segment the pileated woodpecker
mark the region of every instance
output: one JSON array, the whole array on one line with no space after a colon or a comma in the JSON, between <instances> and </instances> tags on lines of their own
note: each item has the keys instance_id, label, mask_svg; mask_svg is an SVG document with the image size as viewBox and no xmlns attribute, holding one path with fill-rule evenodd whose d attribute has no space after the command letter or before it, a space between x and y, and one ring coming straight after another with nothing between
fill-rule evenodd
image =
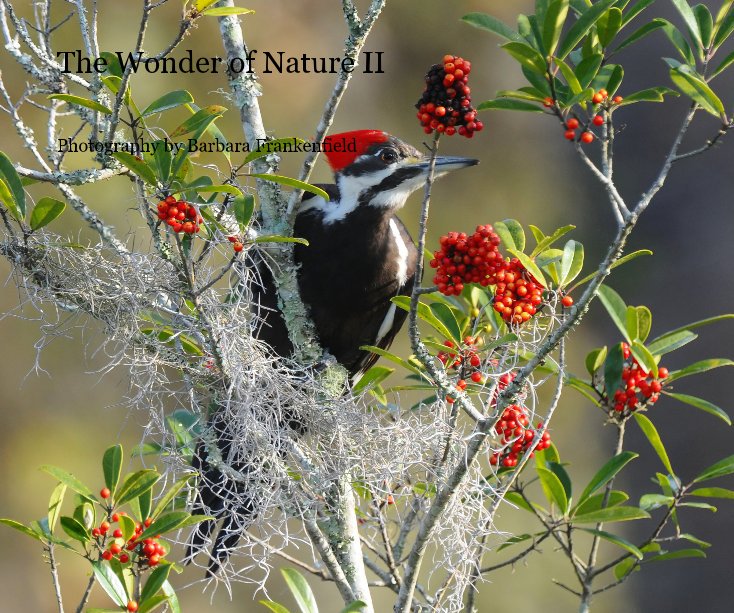
<instances>
[{"instance_id":1,"label":"pileated woodpecker","mask_svg":"<svg viewBox=\"0 0 734 613\"><path fill-rule=\"evenodd\" d=\"M324 152L335 175L335 184L318 186L328 193L329 201L311 193L304 194L294 227L294 235L306 239L310 246L296 245L294 251L301 297L314 323L321 344L353 377L364 372L376 361L377 355L359 348L366 345L388 348L406 318L406 313L391 302L391 298L412 293L418 252L406 228L396 215L410 194L424 185L429 169L429 160L415 148L384 132L375 130L360 130L329 136L324 141ZM241 489L215 468L207 465L206 452L202 443L194 457L194 467L202 473L194 513L211 515L224 520L213 546L210 572L215 572L239 538L243 517L255 517L259 511L246 499L236 510L227 507L222 497ZM252 288L255 304L259 303L262 324L257 337L268 344L277 355L289 356L293 348L277 305L277 297L270 273L262 263L258 265L261 284ZM436 157L434 175L438 177L450 171L477 164L477 160L458 157ZM202 548L215 526L214 520L201 523L191 538L187 557L191 558ZM232 443L226 437L226 424L217 423L216 416L211 426L217 433L222 457L226 458ZM288 426L303 431L297 419L288 419ZM247 465L236 467L239 472L247 472Z\"/></svg>"}]
</instances>

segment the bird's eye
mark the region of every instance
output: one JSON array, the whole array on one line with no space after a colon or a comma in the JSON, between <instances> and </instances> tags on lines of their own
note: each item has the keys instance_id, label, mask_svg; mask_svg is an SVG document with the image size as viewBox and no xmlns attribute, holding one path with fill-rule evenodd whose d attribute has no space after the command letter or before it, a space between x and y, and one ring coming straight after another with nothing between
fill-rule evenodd
<instances>
[{"instance_id":1,"label":"bird's eye","mask_svg":"<svg viewBox=\"0 0 734 613\"><path fill-rule=\"evenodd\" d=\"M384 149L380 152L379 156L382 161L388 164L391 164L397 162L398 156L396 152L392 149Z\"/></svg>"}]
</instances>

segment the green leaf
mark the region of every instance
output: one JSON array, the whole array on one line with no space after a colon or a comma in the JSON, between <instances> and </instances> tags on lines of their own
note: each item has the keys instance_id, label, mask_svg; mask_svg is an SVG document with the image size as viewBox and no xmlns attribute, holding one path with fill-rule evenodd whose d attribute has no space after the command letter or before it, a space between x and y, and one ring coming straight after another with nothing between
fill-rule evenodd
<instances>
[{"instance_id":1,"label":"green leaf","mask_svg":"<svg viewBox=\"0 0 734 613\"><path fill-rule=\"evenodd\" d=\"M552 0L549 5L544 17L542 25L542 34L543 44L546 54L552 55L556 48L566 19L569 7L569 0Z\"/></svg>"},{"instance_id":2,"label":"green leaf","mask_svg":"<svg viewBox=\"0 0 734 613\"><path fill-rule=\"evenodd\" d=\"M243 164L249 164L255 160L273 153L277 153L277 149L279 145L298 145L306 142L302 139L294 137L290 137L288 138L276 139L270 140L263 144L258 146L257 150L250 152L244 159Z\"/></svg>"},{"instance_id":3,"label":"green leaf","mask_svg":"<svg viewBox=\"0 0 734 613\"><path fill-rule=\"evenodd\" d=\"M571 518L571 523L600 523L626 521L642 519L646 519L650 517L648 513L641 509L636 507L617 506L604 508L594 512L587 513L583 515L576 515Z\"/></svg>"},{"instance_id":4,"label":"green leaf","mask_svg":"<svg viewBox=\"0 0 734 613\"><path fill-rule=\"evenodd\" d=\"M695 340L699 336L687 330L683 330L679 332L670 333L660 337L647 345L649 350L653 355L660 356L673 351Z\"/></svg>"},{"instance_id":5,"label":"green leaf","mask_svg":"<svg viewBox=\"0 0 734 613\"><path fill-rule=\"evenodd\" d=\"M422 376L421 371L406 360L384 349L375 346L365 345L360 347L360 350L369 351L387 359L420 376Z\"/></svg>"},{"instance_id":6,"label":"green leaf","mask_svg":"<svg viewBox=\"0 0 734 613\"><path fill-rule=\"evenodd\" d=\"M710 10L703 4L699 4L692 8L695 16L698 31L700 35L702 45L704 49L708 48L711 43L713 28L713 20Z\"/></svg>"},{"instance_id":7,"label":"green leaf","mask_svg":"<svg viewBox=\"0 0 734 613\"><path fill-rule=\"evenodd\" d=\"M671 335L684 331L689 331L699 327L701 327L722 321L734 319L734 314L724 314L699 320L667 332L663 335L654 341L655 342Z\"/></svg>"},{"instance_id":8,"label":"green leaf","mask_svg":"<svg viewBox=\"0 0 734 613\"><path fill-rule=\"evenodd\" d=\"M719 47L731 34L734 29L734 10L729 13L720 23L718 17L716 21L718 25L713 42L715 48Z\"/></svg>"},{"instance_id":9,"label":"green leaf","mask_svg":"<svg viewBox=\"0 0 734 613\"><path fill-rule=\"evenodd\" d=\"M558 58L563 59L572 51L600 18L617 0L600 0L586 9L570 29L563 40L556 55Z\"/></svg>"},{"instance_id":10,"label":"green leaf","mask_svg":"<svg viewBox=\"0 0 734 613\"><path fill-rule=\"evenodd\" d=\"M601 367L604 363L607 355L607 347L605 346L593 350L586 356L585 363L588 373L593 376Z\"/></svg>"},{"instance_id":11,"label":"green leaf","mask_svg":"<svg viewBox=\"0 0 734 613\"><path fill-rule=\"evenodd\" d=\"M623 27L631 21L645 9L657 0L640 0L624 15L623 20Z\"/></svg>"},{"instance_id":12,"label":"green leaf","mask_svg":"<svg viewBox=\"0 0 734 613\"><path fill-rule=\"evenodd\" d=\"M438 302L430 303L429 307L434 316L443 323L445 327L451 334L448 338L454 341L457 345L461 345L462 341L462 335L461 328L452 309L444 303Z\"/></svg>"},{"instance_id":13,"label":"green leaf","mask_svg":"<svg viewBox=\"0 0 734 613\"><path fill-rule=\"evenodd\" d=\"M120 477L123 457L123 451L121 445L118 444L107 449L104 454L102 462L105 484L112 492L114 492Z\"/></svg>"},{"instance_id":14,"label":"green leaf","mask_svg":"<svg viewBox=\"0 0 734 613\"><path fill-rule=\"evenodd\" d=\"M54 530L61 512L61 507L67 487L67 485L63 483L59 483L54 489L49 500L47 518L50 533L53 533Z\"/></svg>"},{"instance_id":15,"label":"green leaf","mask_svg":"<svg viewBox=\"0 0 734 613\"><path fill-rule=\"evenodd\" d=\"M555 503L561 513L565 515L568 510L568 506L569 502L564 488L560 480L556 474L550 470L541 466L537 466L536 468L545 496L549 503Z\"/></svg>"},{"instance_id":16,"label":"green leaf","mask_svg":"<svg viewBox=\"0 0 734 613\"><path fill-rule=\"evenodd\" d=\"M0 524L9 527L26 535L36 540L43 542L43 536L29 527L24 525L17 521L5 518L0 518Z\"/></svg>"},{"instance_id":17,"label":"green leaf","mask_svg":"<svg viewBox=\"0 0 734 613\"><path fill-rule=\"evenodd\" d=\"M573 281L580 273L583 267L584 259L584 248L582 244L574 240L569 240L564 247L561 263L560 280L559 284L561 287L566 285Z\"/></svg>"},{"instance_id":18,"label":"green leaf","mask_svg":"<svg viewBox=\"0 0 734 613\"><path fill-rule=\"evenodd\" d=\"M622 381L622 373L624 366L624 360L623 351L620 343L612 346L606 357L604 365L604 377L605 391L607 398L612 398L615 391L619 388Z\"/></svg>"},{"instance_id":19,"label":"green leaf","mask_svg":"<svg viewBox=\"0 0 734 613\"><path fill-rule=\"evenodd\" d=\"M562 60L556 58L555 62L563 75L573 95L577 95L581 93L583 89L573 70Z\"/></svg>"},{"instance_id":20,"label":"green leaf","mask_svg":"<svg viewBox=\"0 0 734 613\"><path fill-rule=\"evenodd\" d=\"M26 209L25 193L23 187L22 181L9 157L4 152L0 152L0 178L5 186L4 192L9 192L12 198L8 198L8 193L0 193L0 201L3 201L12 212L15 208L19 214L15 216L19 221L25 217ZM12 199L13 206L7 202Z\"/></svg>"},{"instance_id":21,"label":"green leaf","mask_svg":"<svg viewBox=\"0 0 734 613\"><path fill-rule=\"evenodd\" d=\"M646 562L657 562L678 559L695 557L700 558L705 558L706 554L699 549L690 548L662 554L648 559Z\"/></svg>"},{"instance_id":22,"label":"green leaf","mask_svg":"<svg viewBox=\"0 0 734 613\"><path fill-rule=\"evenodd\" d=\"M703 510L707 510L716 513L718 508L714 506L707 503L695 502L684 502L679 504L680 507L686 507L695 508Z\"/></svg>"},{"instance_id":23,"label":"green leaf","mask_svg":"<svg viewBox=\"0 0 734 613\"><path fill-rule=\"evenodd\" d=\"M136 525L134 520L130 517L126 515L121 515L119 519L119 526L123 533L123 536L127 542L133 537L135 531Z\"/></svg>"},{"instance_id":24,"label":"green leaf","mask_svg":"<svg viewBox=\"0 0 734 613\"><path fill-rule=\"evenodd\" d=\"M426 304L422 302L418 302L417 309L418 317L427 323L437 331L441 337L448 339L452 337L451 331L444 325L442 321L437 318ZM396 296L390 300L403 310L410 311L410 297L404 296Z\"/></svg>"},{"instance_id":25,"label":"green leaf","mask_svg":"<svg viewBox=\"0 0 734 613\"><path fill-rule=\"evenodd\" d=\"M614 544L624 549L629 552L639 560L643 560L644 554L637 547L622 537L601 530L583 529L582 530Z\"/></svg>"},{"instance_id":26,"label":"green leaf","mask_svg":"<svg viewBox=\"0 0 734 613\"><path fill-rule=\"evenodd\" d=\"M603 57L600 53L595 53L582 59L576 67L575 72L582 88L586 89L597 75L602 63Z\"/></svg>"},{"instance_id":27,"label":"green leaf","mask_svg":"<svg viewBox=\"0 0 734 613\"><path fill-rule=\"evenodd\" d=\"M629 46L637 42L656 30L665 27L668 22L662 19L656 18L642 26L629 36L622 41L612 52L616 53Z\"/></svg>"},{"instance_id":28,"label":"green leaf","mask_svg":"<svg viewBox=\"0 0 734 613\"><path fill-rule=\"evenodd\" d=\"M729 67L734 61L734 51L731 51L713 72L709 78L709 81L721 73Z\"/></svg>"},{"instance_id":29,"label":"green leaf","mask_svg":"<svg viewBox=\"0 0 734 613\"><path fill-rule=\"evenodd\" d=\"M626 328L629 334L632 339L638 339L643 342L648 338L651 327L652 315L650 311L647 307L643 306L634 307L628 306L626 312Z\"/></svg>"},{"instance_id":30,"label":"green leaf","mask_svg":"<svg viewBox=\"0 0 734 613\"><path fill-rule=\"evenodd\" d=\"M196 10L200 12L204 10L208 7L214 4L220 0L196 0L195 2L195 6Z\"/></svg>"},{"instance_id":31,"label":"green leaf","mask_svg":"<svg viewBox=\"0 0 734 613\"><path fill-rule=\"evenodd\" d=\"M282 568L281 572L302 613L318 613L318 607L314 596L306 580L297 570L290 568Z\"/></svg>"},{"instance_id":32,"label":"green leaf","mask_svg":"<svg viewBox=\"0 0 734 613\"><path fill-rule=\"evenodd\" d=\"M487 14L475 12L463 16L462 20L472 26L489 31L509 41L519 41L520 37L518 33L501 21Z\"/></svg>"},{"instance_id":33,"label":"green leaf","mask_svg":"<svg viewBox=\"0 0 734 613\"><path fill-rule=\"evenodd\" d=\"M234 198L232 204L232 210L238 224L241 234L245 234L253 214L255 206L255 199L253 195L249 194Z\"/></svg>"},{"instance_id":34,"label":"green leaf","mask_svg":"<svg viewBox=\"0 0 734 613\"><path fill-rule=\"evenodd\" d=\"M696 407L717 417L730 426L732 425L731 419L725 411L709 401L686 394L676 393L665 391L665 395L669 396L689 405Z\"/></svg>"},{"instance_id":35,"label":"green leaf","mask_svg":"<svg viewBox=\"0 0 734 613\"><path fill-rule=\"evenodd\" d=\"M689 97L706 111L711 114L722 119L726 123L726 113L722 102L700 76L681 66L677 68L671 68L670 72L670 76L674 83L683 94Z\"/></svg>"},{"instance_id":36,"label":"green leaf","mask_svg":"<svg viewBox=\"0 0 734 613\"><path fill-rule=\"evenodd\" d=\"M82 498L81 497L82 502L75 507L73 514L73 518L87 529L91 529L96 519L95 508L92 503Z\"/></svg>"},{"instance_id":37,"label":"green leaf","mask_svg":"<svg viewBox=\"0 0 734 613\"><path fill-rule=\"evenodd\" d=\"M118 506L123 504L132 500L151 488L162 477L155 470L149 469L143 469L127 476L116 495L116 502Z\"/></svg>"},{"instance_id":38,"label":"green leaf","mask_svg":"<svg viewBox=\"0 0 734 613\"><path fill-rule=\"evenodd\" d=\"M533 507L517 492L508 492L505 496L504 500L509 503L532 513L534 513Z\"/></svg>"},{"instance_id":39,"label":"green leaf","mask_svg":"<svg viewBox=\"0 0 734 613\"><path fill-rule=\"evenodd\" d=\"M322 197L327 201L329 200L328 194L322 189L308 183L292 178L284 176L272 174L250 174L250 176L263 180L277 183L315 194Z\"/></svg>"},{"instance_id":40,"label":"green leaf","mask_svg":"<svg viewBox=\"0 0 734 613\"><path fill-rule=\"evenodd\" d=\"M615 268L640 256L652 255L652 251L646 249L642 249L631 253L619 259L610 266L610 270ZM580 280L576 282L573 288L574 289L586 283L594 278L599 273L595 271L584 277Z\"/></svg>"},{"instance_id":41,"label":"green leaf","mask_svg":"<svg viewBox=\"0 0 734 613\"><path fill-rule=\"evenodd\" d=\"M716 487L710 487L708 488L699 488L688 492L688 495L701 497L705 497L727 499L734 499L734 491L728 489Z\"/></svg>"},{"instance_id":42,"label":"green leaf","mask_svg":"<svg viewBox=\"0 0 734 613\"><path fill-rule=\"evenodd\" d=\"M309 242L305 239L297 237L289 237L277 235L263 235L255 238L254 242L258 244L263 243L293 243L300 244L305 246L309 246Z\"/></svg>"},{"instance_id":43,"label":"green leaf","mask_svg":"<svg viewBox=\"0 0 734 613\"><path fill-rule=\"evenodd\" d=\"M635 413L634 417L638 425L645 435L663 464L669 474L675 474L666 451L661 439L655 427L649 418L644 415L639 413Z\"/></svg>"},{"instance_id":44,"label":"green leaf","mask_svg":"<svg viewBox=\"0 0 734 613\"><path fill-rule=\"evenodd\" d=\"M163 496L158 500L151 516L154 520L165 511L169 504L187 484L193 475L191 474L186 474L169 487L166 490Z\"/></svg>"},{"instance_id":45,"label":"green leaf","mask_svg":"<svg viewBox=\"0 0 734 613\"><path fill-rule=\"evenodd\" d=\"M42 465L40 469L66 485L74 491L89 499L96 500L96 499L91 490L75 477L63 469L50 465Z\"/></svg>"},{"instance_id":46,"label":"green leaf","mask_svg":"<svg viewBox=\"0 0 734 613\"><path fill-rule=\"evenodd\" d=\"M98 561L92 561L92 567L96 580L108 595L118 606L126 608L128 600L126 590L123 584L108 564Z\"/></svg>"},{"instance_id":47,"label":"green leaf","mask_svg":"<svg viewBox=\"0 0 734 613\"><path fill-rule=\"evenodd\" d=\"M168 601L168 597L164 594L159 594L151 598L140 602L139 605L138 613L147 613L155 609Z\"/></svg>"},{"instance_id":48,"label":"green leaf","mask_svg":"<svg viewBox=\"0 0 734 613\"><path fill-rule=\"evenodd\" d=\"M233 195L238 196L242 196L243 194L242 190L234 185L228 184L224 184L220 185L206 185L200 186L195 188L197 192L202 193L224 193Z\"/></svg>"},{"instance_id":49,"label":"green leaf","mask_svg":"<svg viewBox=\"0 0 734 613\"><path fill-rule=\"evenodd\" d=\"M248 14L256 12L254 10L237 7L220 7L203 10L201 14L207 16L216 16L218 17L232 15Z\"/></svg>"},{"instance_id":50,"label":"green leaf","mask_svg":"<svg viewBox=\"0 0 734 613\"><path fill-rule=\"evenodd\" d=\"M523 42L511 41L500 46L521 64L537 74L545 74L547 67L544 57L534 48Z\"/></svg>"},{"instance_id":51,"label":"green leaf","mask_svg":"<svg viewBox=\"0 0 734 613\"><path fill-rule=\"evenodd\" d=\"M171 139L193 132L201 134L207 129L210 124L220 118L227 109L224 107L216 105L210 105L199 110L177 127L170 135Z\"/></svg>"},{"instance_id":52,"label":"green leaf","mask_svg":"<svg viewBox=\"0 0 734 613\"><path fill-rule=\"evenodd\" d=\"M537 244L531 253L529 257L535 257L549 247L560 238L577 227L573 225L567 225L557 229L551 235L546 236L537 228L531 225L530 227L535 236ZM536 234L536 232L540 232L540 234Z\"/></svg>"},{"instance_id":53,"label":"green leaf","mask_svg":"<svg viewBox=\"0 0 734 613\"><path fill-rule=\"evenodd\" d=\"M626 313L627 307L620 295L610 287L606 285L601 285L598 289L598 297L610 316L610 317L622 334L627 342L632 342L626 326Z\"/></svg>"},{"instance_id":54,"label":"green leaf","mask_svg":"<svg viewBox=\"0 0 734 613\"><path fill-rule=\"evenodd\" d=\"M85 544L89 541L91 537L89 531L78 521L75 518L67 516L61 516L60 521L61 527L66 534L73 539Z\"/></svg>"},{"instance_id":55,"label":"green leaf","mask_svg":"<svg viewBox=\"0 0 734 613\"><path fill-rule=\"evenodd\" d=\"M24 214L19 209L10 189L4 179L3 176L0 180L0 203L4 204L8 209L13 218L21 222L24 218Z\"/></svg>"},{"instance_id":56,"label":"green leaf","mask_svg":"<svg viewBox=\"0 0 734 613\"><path fill-rule=\"evenodd\" d=\"M363 611L367 605L366 603L360 600L355 600L350 603L342 609L340 613L359 613Z\"/></svg>"},{"instance_id":57,"label":"green leaf","mask_svg":"<svg viewBox=\"0 0 734 613\"><path fill-rule=\"evenodd\" d=\"M728 366L734 366L734 361L723 358L712 358L698 361L690 365L679 370L673 371L669 375L665 382L668 383L684 377L693 375L708 371L717 368Z\"/></svg>"},{"instance_id":58,"label":"green leaf","mask_svg":"<svg viewBox=\"0 0 734 613\"><path fill-rule=\"evenodd\" d=\"M185 511L174 511L165 513L156 518L150 526L144 530L137 540L141 541L152 536L159 534L164 534L180 527L191 517L191 514ZM195 516L195 523L209 519L199 516Z\"/></svg>"},{"instance_id":59,"label":"green leaf","mask_svg":"<svg viewBox=\"0 0 734 613\"><path fill-rule=\"evenodd\" d=\"M547 282L540 268L535 261L521 251L516 249L508 249L509 253L518 258L523 267L533 276L538 283L544 287L548 287Z\"/></svg>"},{"instance_id":60,"label":"green leaf","mask_svg":"<svg viewBox=\"0 0 734 613\"><path fill-rule=\"evenodd\" d=\"M661 21L665 22L663 26L663 30L683 59L688 65L695 66L696 61L690 46L685 38L677 28L671 23L663 19Z\"/></svg>"},{"instance_id":61,"label":"green leaf","mask_svg":"<svg viewBox=\"0 0 734 613\"><path fill-rule=\"evenodd\" d=\"M181 333L174 332L172 328L167 326L162 329L151 327L140 327L140 333L150 336L156 336L162 342L175 348L180 343L181 348L186 354L194 356L202 356L204 353L201 347L191 338ZM206 209L202 209L202 213L203 215Z\"/></svg>"},{"instance_id":62,"label":"green leaf","mask_svg":"<svg viewBox=\"0 0 734 613\"><path fill-rule=\"evenodd\" d=\"M151 167L141 159L127 152L114 152L112 156L144 181L150 185L155 186L157 185L157 179Z\"/></svg>"},{"instance_id":63,"label":"green leaf","mask_svg":"<svg viewBox=\"0 0 734 613\"><path fill-rule=\"evenodd\" d=\"M519 100L515 100L508 98L498 98L480 103L477 107L477 111L490 110L506 110L544 113L544 109L536 104Z\"/></svg>"},{"instance_id":64,"label":"green leaf","mask_svg":"<svg viewBox=\"0 0 734 613\"><path fill-rule=\"evenodd\" d=\"M575 514L581 515L601 509L606 494L603 492L591 496L584 502L576 507L574 511ZM626 493L618 490L611 490L605 505L606 508L617 506L627 501L629 497Z\"/></svg>"},{"instance_id":65,"label":"green leaf","mask_svg":"<svg viewBox=\"0 0 734 613\"><path fill-rule=\"evenodd\" d=\"M597 36L602 47L606 48L616 36L622 25L622 11L616 7L612 7L599 20L597 24Z\"/></svg>"},{"instance_id":66,"label":"green leaf","mask_svg":"<svg viewBox=\"0 0 734 613\"><path fill-rule=\"evenodd\" d=\"M695 483L714 478L734 473L734 455L731 455L710 466L700 473L692 482Z\"/></svg>"},{"instance_id":67,"label":"green leaf","mask_svg":"<svg viewBox=\"0 0 734 613\"><path fill-rule=\"evenodd\" d=\"M594 476L581 494L576 506L577 509L584 502L593 494L608 483L632 460L639 455L629 451L625 451L610 459Z\"/></svg>"},{"instance_id":68,"label":"green leaf","mask_svg":"<svg viewBox=\"0 0 734 613\"><path fill-rule=\"evenodd\" d=\"M711 546L711 543L702 540L698 538L691 534L684 534L679 534L679 538L682 539L688 540L688 541L698 545L703 548L707 548Z\"/></svg>"},{"instance_id":69,"label":"green leaf","mask_svg":"<svg viewBox=\"0 0 734 613\"><path fill-rule=\"evenodd\" d=\"M634 571L639 571L638 561L631 557L629 557L622 560L619 564L615 565L613 570L615 578L620 581Z\"/></svg>"},{"instance_id":70,"label":"green leaf","mask_svg":"<svg viewBox=\"0 0 734 613\"><path fill-rule=\"evenodd\" d=\"M664 95L680 96L679 92L666 87L659 86L636 92L625 97L623 101L619 104L622 106L639 102L664 102Z\"/></svg>"},{"instance_id":71,"label":"green leaf","mask_svg":"<svg viewBox=\"0 0 734 613\"><path fill-rule=\"evenodd\" d=\"M700 50L703 47L701 33L699 29L695 14L686 0L670 0L683 18L689 32L691 36L697 44Z\"/></svg>"},{"instance_id":72,"label":"green leaf","mask_svg":"<svg viewBox=\"0 0 734 613\"><path fill-rule=\"evenodd\" d=\"M396 369L379 366L373 366L366 372L361 377L355 385L353 386L352 391L354 394L358 394L367 389L379 384L391 375Z\"/></svg>"},{"instance_id":73,"label":"green leaf","mask_svg":"<svg viewBox=\"0 0 734 613\"><path fill-rule=\"evenodd\" d=\"M142 590L140 598L141 601L145 601L154 596L161 589L164 582L168 579L172 566L171 564L162 564L154 569L150 574Z\"/></svg>"},{"instance_id":74,"label":"green leaf","mask_svg":"<svg viewBox=\"0 0 734 613\"><path fill-rule=\"evenodd\" d=\"M500 90L496 93L498 98L510 98L535 102L543 102L545 96L541 91L531 86L527 86L516 90ZM537 106L533 108L538 108Z\"/></svg>"},{"instance_id":75,"label":"green leaf","mask_svg":"<svg viewBox=\"0 0 734 613\"><path fill-rule=\"evenodd\" d=\"M561 483L563 488L570 505L572 494L572 483L570 477L562 464L558 461L553 461L546 458L546 464L550 470L554 473ZM552 449L557 452L554 445L547 450L549 451Z\"/></svg>"},{"instance_id":76,"label":"green leaf","mask_svg":"<svg viewBox=\"0 0 734 613\"><path fill-rule=\"evenodd\" d=\"M269 600L259 600L258 602L269 609L275 613L290 613L289 609L282 605L276 602Z\"/></svg>"},{"instance_id":77,"label":"green leaf","mask_svg":"<svg viewBox=\"0 0 734 613\"><path fill-rule=\"evenodd\" d=\"M640 498L639 505L642 508L647 511L651 511L661 507L669 508L676 500L671 496L656 494L645 494Z\"/></svg>"},{"instance_id":78,"label":"green leaf","mask_svg":"<svg viewBox=\"0 0 734 613\"><path fill-rule=\"evenodd\" d=\"M180 605L176 594L169 581L165 581L162 587L163 592L168 598L168 605L171 609L171 613L182 613Z\"/></svg>"},{"instance_id":79,"label":"green leaf","mask_svg":"<svg viewBox=\"0 0 734 613\"><path fill-rule=\"evenodd\" d=\"M631 352L634 357L643 369L646 374L651 373L656 379L658 375L658 368L655 359L648 349L639 340L635 339L630 346Z\"/></svg>"},{"instance_id":80,"label":"green leaf","mask_svg":"<svg viewBox=\"0 0 734 613\"><path fill-rule=\"evenodd\" d=\"M607 89L610 96L612 96L618 89L622 81L624 74L622 66L614 64L605 64L600 70L597 76L592 82L592 89L597 90L603 88Z\"/></svg>"},{"instance_id":81,"label":"green leaf","mask_svg":"<svg viewBox=\"0 0 734 613\"><path fill-rule=\"evenodd\" d=\"M95 101L77 96L66 94L54 94L47 97L50 99L55 99L60 100L69 104L73 104L106 114L112 114L112 110L109 108Z\"/></svg>"},{"instance_id":82,"label":"green leaf","mask_svg":"<svg viewBox=\"0 0 734 613\"><path fill-rule=\"evenodd\" d=\"M163 112L195 101L193 97L187 90L176 90L165 94L148 105L142 112L143 117L157 113Z\"/></svg>"}]
</instances>

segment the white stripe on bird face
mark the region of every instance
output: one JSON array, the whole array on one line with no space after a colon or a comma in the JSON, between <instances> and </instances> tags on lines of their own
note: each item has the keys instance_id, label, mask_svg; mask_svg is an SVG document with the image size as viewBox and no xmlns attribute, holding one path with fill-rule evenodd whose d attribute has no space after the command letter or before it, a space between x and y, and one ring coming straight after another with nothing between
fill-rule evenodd
<instances>
[{"instance_id":1,"label":"white stripe on bird face","mask_svg":"<svg viewBox=\"0 0 734 613\"><path fill-rule=\"evenodd\" d=\"M396 262L397 269L396 278L400 287L401 287L407 282L407 273L409 252L398 227L395 219L390 219L389 225L395 241L398 254Z\"/></svg>"}]
</instances>

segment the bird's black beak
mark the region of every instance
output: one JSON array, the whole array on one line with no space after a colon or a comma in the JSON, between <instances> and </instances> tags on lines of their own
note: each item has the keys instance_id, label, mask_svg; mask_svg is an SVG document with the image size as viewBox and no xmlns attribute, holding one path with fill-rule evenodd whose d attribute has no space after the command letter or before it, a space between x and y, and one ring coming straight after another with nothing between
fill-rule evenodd
<instances>
[{"instance_id":1,"label":"bird's black beak","mask_svg":"<svg viewBox=\"0 0 734 613\"><path fill-rule=\"evenodd\" d=\"M459 169L476 165L480 162L476 159L453 156L440 156L435 158L435 174L440 175ZM427 174L430 167L430 160L422 160L416 165L419 167Z\"/></svg>"}]
</instances>

